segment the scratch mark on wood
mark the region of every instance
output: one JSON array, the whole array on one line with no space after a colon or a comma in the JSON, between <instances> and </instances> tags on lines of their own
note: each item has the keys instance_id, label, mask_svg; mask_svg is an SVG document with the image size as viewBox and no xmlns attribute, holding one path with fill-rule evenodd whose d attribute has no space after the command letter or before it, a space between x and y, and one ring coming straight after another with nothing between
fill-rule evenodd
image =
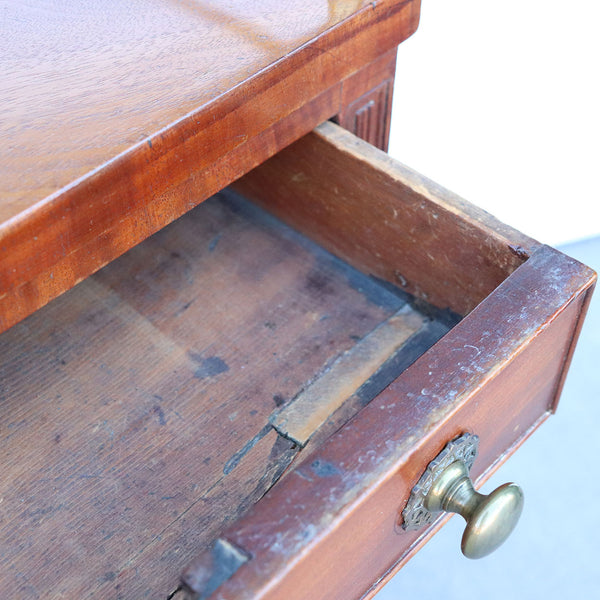
<instances>
[{"instance_id":1,"label":"scratch mark on wood","mask_svg":"<svg viewBox=\"0 0 600 600\"><path fill-rule=\"evenodd\" d=\"M208 249L211 253L215 250L223 234L219 233L209 242Z\"/></svg>"}]
</instances>

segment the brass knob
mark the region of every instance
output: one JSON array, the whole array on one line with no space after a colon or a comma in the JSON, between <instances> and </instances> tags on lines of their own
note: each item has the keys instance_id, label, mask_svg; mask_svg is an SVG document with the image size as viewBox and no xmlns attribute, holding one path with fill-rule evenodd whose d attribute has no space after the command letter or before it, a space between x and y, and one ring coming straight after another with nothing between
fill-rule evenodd
<instances>
[{"instance_id":1,"label":"brass knob","mask_svg":"<svg viewBox=\"0 0 600 600\"><path fill-rule=\"evenodd\" d=\"M465 433L448 443L444 449L429 465L413 489L409 499L402 513L403 519L402 527L407 530L416 530L432 522L442 511L458 513L466 520L467 524L462 539L461 548L464 555L472 559L484 557L500 546L514 529L522 512L524 501L523 493L520 487L512 483L504 484L487 496L476 492L468 473L476 457L479 439L476 435Z\"/></svg>"},{"instance_id":2,"label":"brass knob","mask_svg":"<svg viewBox=\"0 0 600 600\"><path fill-rule=\"evenodd\" d=\"M473 559L482 558L497 549L508 537L514 529L522 512L524 501L523 493L520 487L512 483L502 485L488 495L483 495L475 491L466 466L462 461L455 461L442 472L432 486L424 501L425 508L433 513L442 511L458 513L466 520L467 524L462 537L461 550L466 557Z\"/></svg>"}]
</instances>

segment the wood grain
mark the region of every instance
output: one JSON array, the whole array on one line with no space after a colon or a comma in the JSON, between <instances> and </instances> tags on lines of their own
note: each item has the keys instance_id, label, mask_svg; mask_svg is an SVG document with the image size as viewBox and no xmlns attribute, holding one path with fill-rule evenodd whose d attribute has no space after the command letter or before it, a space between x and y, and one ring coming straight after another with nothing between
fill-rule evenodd
<instances>
[{"instance_id":1,"label":"wood grain","mask_svg":"<svg viewBox=\"0 0 600 600\"><path fill-rule=\"evenodd\" d=\"M0 440L4 474L0 487L0 596L27 599L46 597L166 598L178 585L178 574L200 549L209 547L216 536L263 495L295 456L297 447L273 431L268 418L366 334L405 305L406 300L365 277L239 198L230 195L208 201L0 337L0 397L2 401Z\"/></svg>"},{"instance_id":2,"label":"wood grain","mask_svg":"<svg viewBox=\"0 0 600 600\"><path fill-rule=\"evenodd\" d=\"M235 187L254 201L334 253L363 271L397 285L411 294L441 308L448 308L465 315L495 289L539 244L408 168L333 123L324 123L315 130L236 182Z\"/></svg>"},{"instance_id":3,"label":"wood grain","mask_svg":"<svg viewBox=\"0 0 600 600\"><path fill-rule=\"evenodd\" d=\"M211 595L211 600L287 598L291 600L371 597L381 582L427 537L421 532L404 532L399 525L401 512L411 490L424 469L450 439L467 430L481 436L480 454L472 473L480 477L500 463L537 427L554 405L568 352L596 277L589 269L549 248L541 246L486 299L343 428L285 475L247 515L221 535L251 558ZM183 575L190 599L198 596L186 578L205 560L200 556Z\"/></svg>"},{"instance_id":4,"label":"wood grain","mask_svg":"<svg viewBox=\"0 0 600 600\"><path fill-rule=\"evenodd\" d=\"M126 5L107 1L85 6L71 0L52 2L11 3L2 13L4 35L0 46L3 108L3 143L0 156L2 190L1 223L85 175L193 111L205 105L363 8L367 3L360 0L333 3L313 2L298 11L275 2L254 3L243 0L230 2L156 1L151 3L135 0Z\"/></svg>"},{"instance_id":5,"label":"wood grain","mask_svg":"<svg viewBox=\"0 0 600 600\"><path fill-rule=\"evenodd\" d=\"M5 99L0 160L0 327L3 331L213 194L244 173L341 110L342 81L398 45L418 27L419 0L346 1L302 3L301 10L276 2L231 1L225 8L220 2L203 2L103 3L93 7L66 0L49 8L40 3L11 3L1 16L4 22L0 51L1 93Z\"/></svg>"}]
</instances>

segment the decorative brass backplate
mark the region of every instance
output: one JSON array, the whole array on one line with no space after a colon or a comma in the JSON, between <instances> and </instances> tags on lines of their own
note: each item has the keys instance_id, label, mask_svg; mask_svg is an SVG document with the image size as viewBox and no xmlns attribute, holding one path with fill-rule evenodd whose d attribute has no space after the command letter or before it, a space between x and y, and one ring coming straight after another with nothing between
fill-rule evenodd
<instances>
[{"instance_id":1,"label":"decorative brass backplate","mask_svg":"<svg viewBox=\"0 0 600 600\"><path fill-rule=\"evenodd\" d=\"M434 514L425 508L425 499L437 477L449 466L456 461L463 461L469 471L477 455L479 440L479 436L469 433L464 433L448 443L436 458L430 463L412 491L408 501L402 513L402 529L409 531L417 530L431 523L439 513Z\"/></svg>"}]
</instances>

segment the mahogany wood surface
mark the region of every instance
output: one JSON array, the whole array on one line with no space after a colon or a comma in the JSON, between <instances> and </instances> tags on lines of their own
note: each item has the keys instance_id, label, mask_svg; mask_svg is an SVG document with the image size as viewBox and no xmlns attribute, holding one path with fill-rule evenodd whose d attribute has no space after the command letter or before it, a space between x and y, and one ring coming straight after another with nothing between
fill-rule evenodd
<instances>
[{"instance_id":1,"label":"mahogany wood surface","mask_svg":"<svg viewBox=\"0 0 600 600\"><path fill-rule=\"evenodd\" d=\"M406 304L406 298L363 276L256 208L230 195L210 200L0 336L0 448L4 474L0 486L0 598L165 598L177 587L179 574L200 549L209 547L222 529L262 496L295 456L298 448L269 425L269 417L282 409L342 354Z\"/></svg>"},{"instance_id":2,"label":"mahogany wood surface","mask_svg":"<svg viewBox=\"0 0 600 600\"><path fill-rule=\"evenodd\" d=\"M67 0L54 3L9 3L1 15L3 35L0 44L0 96L2 100L0 170L0 331L5 330L211 195L317 125L343 110L343 81L393 49L416 29L419 16L419 0L314 0L295 2L232 0L226 3L215 0L80 3Z\"/></svg>"}]
</instances>

